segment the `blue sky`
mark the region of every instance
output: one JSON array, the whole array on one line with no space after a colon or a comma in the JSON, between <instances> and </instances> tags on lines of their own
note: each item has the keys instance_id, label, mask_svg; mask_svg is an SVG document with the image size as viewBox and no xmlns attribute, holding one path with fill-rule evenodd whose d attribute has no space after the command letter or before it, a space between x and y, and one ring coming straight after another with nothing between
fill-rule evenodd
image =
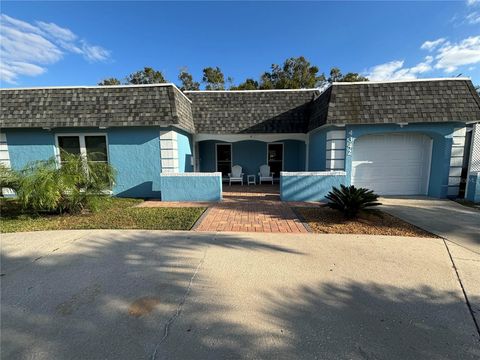
<instances>
[{"instance_id":1,"label":"blue sky","mask_svg":"<svg viewBox=\"0 0 480 360\"><path fill-rule=\"evenodd\" d=\"M192 2L3 2L1 12L1 48L0 79L2 87L13 87L73 85L94 85L107 76L122 78L146 65L162 71L169 81L176 82L180 68L186 66L197 80L201 80L202 69L207 66L218 66L237 83L248 77L257 78L274 63L281 63L288 57L303 55L327 74L332 65L347 71L359 72L375 80L387 80L464 75L471 77L475 84L480 84L480 0L467 0L452 2Z\"/></svg>"}]
</instances>

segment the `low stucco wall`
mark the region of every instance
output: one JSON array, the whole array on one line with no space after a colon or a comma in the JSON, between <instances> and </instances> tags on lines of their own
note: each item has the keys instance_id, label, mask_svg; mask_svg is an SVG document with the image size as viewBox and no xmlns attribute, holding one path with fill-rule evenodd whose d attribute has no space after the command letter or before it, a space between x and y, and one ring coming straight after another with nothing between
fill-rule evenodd
<instances>
[{"instance_id":1,"label":"low stucco wall","mask_svg":"<svg viewBox=\"0 0 480 360\"><path fill-rule=\"evenodd\" d=\"M321 201L325 200L325 196L330 192L333 186L338 187L342 184L346 184L346 172L342 171L329 171L327 172L281 172L280 179L280 195L282 201Z\"/></svg>"},{"instance_id":2,"label":"low stucco wall","mask_svg":"<svg viewBox=\"0 0 480 360\"><path fill-rule=\"evenodd\" d=\"M161 197L162 201L220 201L222 198L222 180L220 171L213 173L164 173L160 175L161 193Z\"/></svg>"},{"instance_id":3,"label":"low stucco wall","mask_svg":"<svg viewBox=\"0 0 480 360\"><path fill-rule=\"evenodd\" d=\"M477 173L470 173L468 178L466 198L470 201L477 203L480 203L480 172L475 172Z\"/></svg>"}]
</instances>

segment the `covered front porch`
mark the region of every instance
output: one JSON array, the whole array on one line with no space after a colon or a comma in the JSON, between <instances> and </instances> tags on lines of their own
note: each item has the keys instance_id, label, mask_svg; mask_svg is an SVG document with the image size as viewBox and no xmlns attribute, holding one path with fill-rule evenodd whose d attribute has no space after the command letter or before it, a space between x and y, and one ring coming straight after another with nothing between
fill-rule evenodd
<instances>
[{"instance_id":1,"label":"covered front porch","mask_svg":"<svg viewBox=\"0 0 480 360\"><path fill-rule=\"evenodd\" d=\"M221 172L224 181L228 181L228 174L235 165L241 166L244 177L244 184L247 184L247 175L255 175L255 183L259 182L258 175L261 165L269 165L275 181L279 181L280 171L305 171L307 167L307 139L305 134L248 134L214 135L199 134L194 137L195 159L195 172Z\"/></svg>"}]
</instances>

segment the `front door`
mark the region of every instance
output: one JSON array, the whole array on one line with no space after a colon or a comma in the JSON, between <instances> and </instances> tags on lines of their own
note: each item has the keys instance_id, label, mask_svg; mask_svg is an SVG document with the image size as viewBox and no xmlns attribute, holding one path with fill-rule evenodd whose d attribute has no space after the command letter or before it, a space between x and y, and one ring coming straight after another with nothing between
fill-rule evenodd
<instances>
[{"instance_id":1,"label":"front door","mask_svg":"<svg viewBox=\"0 0 480 360\"><path fill-rule=\"evenodd\" d=\"M232 162L231 164L232 154L232 149L231 144L216 144L216 171L222 173L222 178L227 178L229 173L231 172Z\"/></svg>"},{"instance_id":2,"label":"front door","mask_svg":"<svg viewBox=\"0 0 480 360\"><path fill-rule=\"evenodd\" d=\"M268 145L268 151L267 158L269 167L270 165L270 170L273 174L274 178L280 178L280 172L283 171L283 143L272 143Z\"/></svg>"}]
</instances>

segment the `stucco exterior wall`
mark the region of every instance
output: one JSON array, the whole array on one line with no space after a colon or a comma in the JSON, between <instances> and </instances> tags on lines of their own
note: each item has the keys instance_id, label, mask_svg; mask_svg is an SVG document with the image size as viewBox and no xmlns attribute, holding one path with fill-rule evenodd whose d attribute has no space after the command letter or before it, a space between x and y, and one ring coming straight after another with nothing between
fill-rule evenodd
<instances>
[{"instance_id":1,"label":"stucco exterior wall","mask_svg":"<svg viewBox=\"0 0 480 360\"><path fill-rule=\"evenodd\" d=\"M467 186L467 198L468 200L476 203L480 203L480 172L473 172L469 174Z\"/></svg>"},{"instance_id":2,"label":"stucco exterior wall","mask_svg":"<svg viewBox=\"0 0 480 360\"><path fill-rule=\"evenodd\" d=\"M55 156L55 140L54 133L40 129L22 129L10 130L6 129L4 131L6 135L9 155L12 169L16 170L20 170L26 166L30 162L49 159Z\"/></svg>"},{"instance_id":3,"label":"stucco exterior wall","mask_svg":"<svg viewBox=\"0 0 480 360\"><path fill-rule=\"evenodd\" d=\"M108 129L109 159L110 164L117 170L117 175L116 184L113 190L114 195L125 197L160 198L160 174L161 170L160 147L160 142L159 138L160 128L153 127L151 128L118 128Z\"/></svg>"},{"instance_id":4,"label":"stucco exterior wall","mask_svg":"<svg viewBox=\"0 0 480 360\"><path fill-rule=\"evenodd\" d=\"M185 201L189 202L194 201L203 201L214 202L222 200L222 182L221 173L179 173L175 174L169 173L165 173L160 176L161 180L162 196L162 201Z\"/></svg>"},{"instance_id":5,"label":"stucco exterior wall","mask_svg":"<svg viewBox=\"0 0 480 360\"><path fill-rule=\"evenodd\" d=\"M180 173L187 172L193 172L192 156L193 158L193 148L192 135L180 130L174 129L177 133L178 158L178 163L179 165L178 170Z\"/></svg>"},{"instance_id":6,"label":"stucco exterior wall","mask_svg":"<svg viewBox=\"0 0 480 360\"><path fill-rule=\"evenodd\" d=\"M309 134L308 163L308 171L326 171L326 135L328 131L328 127L324 127L324 128L316 130Z\"/></svg>"},{"instance_id":7,"label":"stucco exterior wall","mask_svg":"<svg viewBox=\"0 0 480 360\"><path fill-rule=\"evenodd\" d=\"M96 128L77 128L73 129L67 128L51 130L35 129L28 130L24 129L8 129L4 130L6 134L9 154L13 169L20 170L32 161L41 160L46 160L56 155L55 134L67 133L72 134L105 133L107 137L109 162L117 171L116 183L112 194L125 197L160 198L160 171L161 173L159 139L160 127L130 127L128 128L110 128L103 130Z\"/></svg>"},{"instance_id":8,"label":"stucco exterior wall","mask_svg":"<svg viewBox=\"0 0 480 360\"><path fill-rule=\"evenodd\" d=\"M346 182L346 173L342 171L330 172L282 172L280 179L280 194L282 201L321 201L325 200L325 196L331 191L333 186L338 187Z\"/></svg>"}]
</instances>

